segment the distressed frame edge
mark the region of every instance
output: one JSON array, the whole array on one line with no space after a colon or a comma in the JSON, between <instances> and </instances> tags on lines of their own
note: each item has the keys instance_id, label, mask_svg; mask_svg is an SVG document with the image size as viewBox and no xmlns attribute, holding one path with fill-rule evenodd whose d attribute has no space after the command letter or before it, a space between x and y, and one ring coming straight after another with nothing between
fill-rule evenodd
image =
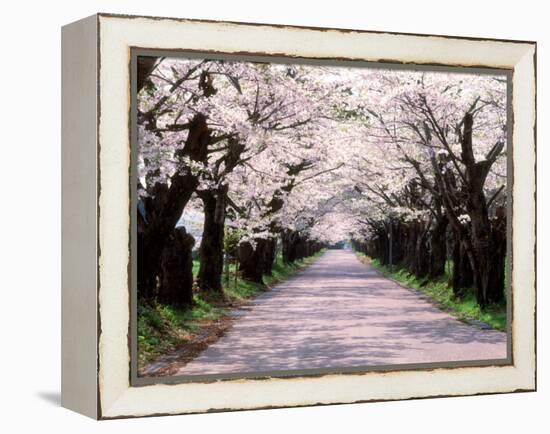
<instances>
[{"instance_id":1,"label":"distressed frame edge","mask_svg":"<svg viewBox=\"0 0 550 434\"><path fill-rule=\"evenodd\" d=\"M504 39L489 37L459 36L453 35L431 34L423 33L405 32L374 30L355 29L347 28L300 25L281 24L260 22L254 22L192 18L183 18L163 16L138 15L104 12L97 12L98 18L111 18L134 19L162 20L173 21L183 23L201 23L243 26L260 27L268 27L282 29L311 30L321 32L355 33L382 34L401 36L426 37L432 38L437 37L447 39L452 39L470 41L480 41L499 42L519 44L536 44L536 41L532 40Z\"/></svg>"},{"instance_id":2,"label":"distressed frame edge","mask_svg":"<svg viewBox=\"0 0 550 434\"><path fill-rule=\"evenodd\" d=\"M534 358L534 380L533 384L529 381L525 384L527 387L520 387L514 390L510 390L494 392L471 393L454 395L456 394L444 395L424 395L419 394L416 396L388 399L371 399L354 401L336 402L332 402L335 404L339 403L354 402L368 402L384 400L391 400L396 399L400 400L407 399L419 399L438 396L461 396L481 394L504 393L508 393L518 391L527 391L536 390L536 341L535 339ZM221 408L206 409L205 411L217 411L240 410L258 408L278 408L288 406L296 407L301 406L332 404L333 403L319 402L318 403L278 405L270 406L249 407ZM112 414L104 414L103 419L112 418L129 417L146 416L150 414L114 414L109 411L104 412ZM534 129L534 138L533 147L535 162L534 172L536 169L536 107L534 107L534 113L533 123ZM536 65L536 43L527 43L526 49L525 53L530 54L529 53L533 47L533 56L535 64ZM153 415L170 414L182 414L202 412L202 411L187 411L183 410L178 412L156 413ZM533 76L528 78L532 79L535 100L536 102L536 66L533 70ZM536 213L534 217L535 229L535 235L534 244L535 242L534 260L536 260ZM439 36L440 37L450 39L461 39L453 37ZM536 177L533 191L536 195ZM536 304L533 314L536 322ZM536 262L535 263L534 273L536 279ZM292 27L295 29L305 29L302 27ZM222 24L225 22L214 22L217 24ZM536 292L536 280L535 283L535 288L533 288ZM496 40L499 42L505 42L501 40ZM420 35L423 36L433 36L431 35ZM133 19L138 17L129 17ZM290 26L281 26L285 28ZM183 21L191 21L189 20L180 20ZM148 19L152 17L144 17ZM170 19L174 21L178 19ZM479 39L483 41L487 39ZM373 33L371 32L363 32L366 33ZM104 16L108 15L100 14ZM116 16L119 18L122 16Z\"/></svg>"},{"instance_id":3,"label":"distressed frame edge","mask_svg":"<svg viewBox=\"0 0 550 434\"><path fill-rule=\"evenodd\" d=\"M97 210L98 204L97 187L99 183L97 158L99 101L97 65L99 51L97 43L99 18L97 14L61 27L61 67L62 71L61 96L62 194L62 226L61 309L62 313L61 328L61 406L94 419L100 418L98 378L98 356L97 352L99 308L97 298L98 291L97 244Z\"/></svg>"}]
</instances>

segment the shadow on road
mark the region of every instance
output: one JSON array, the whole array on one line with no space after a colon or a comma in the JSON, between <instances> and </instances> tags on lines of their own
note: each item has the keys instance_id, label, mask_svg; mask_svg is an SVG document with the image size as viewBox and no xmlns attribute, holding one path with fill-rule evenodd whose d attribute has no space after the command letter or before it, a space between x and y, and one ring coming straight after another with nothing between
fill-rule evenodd
<instances>
[{"instance_id":1,"label":"shadow on road","mask_svg":"<svg viewBox=\"0 0 550 434\"><path fill-rule=\"evenodd\" d=\"M409 290L382 276L369 266L360 262L351 251L331 250L303 272L255 299L248 310L239 312L239 319L230 331L188 364L180 368L178 375L205 374L364 366L473 360L506 359L506 334L492 330L484 330L460 322L447 313L436 308L413 290Z\"/></svg>"}]
</instances>

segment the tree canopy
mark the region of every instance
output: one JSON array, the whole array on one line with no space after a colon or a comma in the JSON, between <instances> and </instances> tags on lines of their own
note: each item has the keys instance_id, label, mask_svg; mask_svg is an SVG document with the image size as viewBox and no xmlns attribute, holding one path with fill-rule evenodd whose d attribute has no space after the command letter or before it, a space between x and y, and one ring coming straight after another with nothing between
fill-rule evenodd
<instances>
[{"instance_id":1,"label":"tree canopy","mask_svg":"<svg viewBox=\"0 0 550 434\"><path fill-rule=\"evenodd\" d=\"M439 274L445 262L450 237L457 252L453 258L456 267L463 265L462 275L470 273L481 304L500 300L502 291L501 265L491 263L491 251L502 248L506 196L507 82L502 74L418 70L173 58L159 58L147 61L138 92L138 192L148 220L143 236L144 247L153 253L145 260L155 262L166 238L183 213L196 209L211 214L205 242L217 256L223 245L223 232L229 228L238 234L242 262L274 247L267 242L281 236L284 244L297 241L324 244L353 239L356 247L390 262L424 260L410 265L417 273ZM153 277L144 277L144 285L152 286ZM467 281L456 282L457 293ZM216 286L215 282L205 282L206 287ZM422 250L424 259L414 259Z\"/></svg>"}]
</instances>

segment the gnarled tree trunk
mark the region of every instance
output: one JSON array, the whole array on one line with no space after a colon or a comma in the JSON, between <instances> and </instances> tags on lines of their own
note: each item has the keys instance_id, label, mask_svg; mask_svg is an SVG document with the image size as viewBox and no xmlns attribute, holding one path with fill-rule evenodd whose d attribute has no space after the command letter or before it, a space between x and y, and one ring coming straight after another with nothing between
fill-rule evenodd
<instances>
[{"instance_id":1,"label":"gnarled tree trunk","mask_svg":"<svg viewBox=\"0 0 550 434\"><path fill-rule=\"evenodd\" d=\"M159 302L179 306L188 306L192 304L193 298L192 249L195 242L194 238L189 234L187 234L185 228L181 227L172 230L172 232L165 243L161 257L161 267L160 284L157 298Z\"/></svg>"},{"instance_id":2,"label":"gnarled tree trunk","mask_svg":"<svg viewBox=\"0 0 550 434\"><path fill-rule=\"evenodd\" d=\"M290 230L284 230L281 236L282 240L282 255L284 263L291 263L295 262L296 258L296 245L298 241L299 237L298 232Z\"/></svg>"},{"instance_id":3,"label":"gnarled tree trunk","mask_svg":"<svg viewBox=\"0 0 550 434\"><path fill-rule=\"evenodd\" d=\"M160 260L165 243L175 227L183 211L199 184L198 178L189 170L183 170L172 176L170 186L163 184L156 184L152 195L144 199L144 215L145 223L142 230L138 234L138 263L142 265L138 271L138 297L145 299L150 299L154 298L157 287L160 270ZM188 156L195 161L205 161L207 154L207 147L210 140L210 131L207 126L206 119L203 115L197 114L192 121L186 143L179 156Z\"/></svg>"},{"instance_id":4,"label":"gnarled tree trunk","mask_svg":"<svg viewBox=\"0 0 550 434\"><path fill-rule=\"evenodd\" d=\"M499 276L502 272L493 262L492 256L494 248L490 222L488 215L488 207L484 191L485 181L491 167L501 153L505 143L499 140L483 158L477 162L474 156L472 140L473 122L473 115L469 112L463 117L463 130L461 134L461 161L465 168L462 177L464 185L461 194L466 196L465 207L471 222L470 238L466 235L460 234L461 243L465 249L473 272L473 282L477 301L482 308L495 300L502 298L503 287L500 286ZM435 173L438 187L442 193L442 200L448 214L456 232L463 232L462 227L464 223L460 221L455 204L457 198L453 196L452 190L456 190L447 179L448 177L442 169L441 162L436 161L434 153L431 158ZM430 137L429 130L426 126L426 137Z\"/></svg>"},{"instance_id":5,"label":"gnarled tree trunk","mask_svg":"<svg viewBox=\"0 0 550 434\"><path fill-rule=\"evenodd\" d=\"M263 283L263 275L264 265L262 264L264 255L265 246L263 240L257 239L255 249L250 242L241 243L238 248L239 268L243 279L258 283Z\"/></svg>"},{"instance_id":6,"label":"gnarled tree trunk","mask_svg":"<svg viewBox=\"0 0 550 434\"><path fill-rule=\"evenodd\" d=\"M276 258L277 238L269 238L265 240L264 255L262 263L263 265L263 272L265 275L272 276L272 269Z\"/></svg>"},{"instance_id":7,"label":"gnarled tree trunk","mask_svg":"<svg viewBox=\"0 0 550 434\"><path fill-rule=\"evenodd\" d=\"M448 220L446 216L442 216L437 219L433 228L430 234L430 267L429 274L430 278L435 278L441 276L445 273L445 267L447 258L446 239Z\"/></svg>"},{"instance_id":8,"label":"gnarled tree trunk","mask_svg":"<svg viewBox=\"0 0 550 434\"><path fill-rule=\"evenodd\" d=\"M453 266L450 278L450 285L452 286L454 297L460 297L463 295L464 289L469 288L473 285L473 273L470 260L468 254L466 244L463 239L463 234L455 229L453 232L454 236L452 255L452 262Z\"/></svg>"},{"instance_id":9,"label":"gnarled tree trunk","mask_svg":"<svg viewBox=\"0 0 550 434\"><path fill-rule=\"evenodd\" d=\"M416 242L414 250L414 259L413 274L417 277L421 278L427 276L429 272L430 258L428 253L427 242L427 232L425 227L425 223L419 221L415 223L417 235L416 238Z\"/></svg>"},{"instance_id":10,"label":"gnarled tree trunk","mask_svg":"<svg viewBox=\"0 0 550 434\"><path fill-rule=\"evenodd\" d=\"M197 281L198 287L203 291L218 293L222 292L223 255L224 249L224 228L227 187L225 186L214 190L199 191L198 195L201 199L203 203L204 215L204 226L201 244L199 249L200 265Z\"/></svg>"},{"instance_id":11,"label":"gnarled tree trunk","mask_svg":"<svg viewBox=\"0 0 550 434\"><path fill-rule=\"evenodd\" d=\"M473 117L469 114L464 117L464 131L462 143L462 155L466 169L467 189L467 209L471 219L473 256L471 259L474 272L474 282L478 303L483 307L501 297L503 287L496 287L500 280L498 275L500 272L492 264L493 247L491 233L491 227L488 214L488 208L483 188L486 177L492 164L503 147L503 143L497 143L483 161L475 162L472 146L472 139Z\"/></svg>"}]
</instances>

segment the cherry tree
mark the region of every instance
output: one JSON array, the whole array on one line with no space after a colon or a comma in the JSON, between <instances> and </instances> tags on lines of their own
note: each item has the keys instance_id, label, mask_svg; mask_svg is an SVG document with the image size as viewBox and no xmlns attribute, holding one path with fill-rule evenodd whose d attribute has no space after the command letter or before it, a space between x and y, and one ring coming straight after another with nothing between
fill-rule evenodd
<instances>
[{"instance_id":1,"label":"cherry tree","mask_svg":"<svg viewBox=\"0 0 550 434\"><path fill-rule=\"evenodd\" d=\"M161 252L183 212L191 203L205 215L199 252L200 266L197 282L200 289L221 294L225 227L239 234L238 254L241 273L247 279L262 283L262 275L270 273L280 239L284 261L290 262L313 252L322 245L353 238L355 245L389 263L402 262L413 274L434 278L444 273L450 239L454 264L453 287L457 290L474 284L481 305L500 301L505 250L506 120L506 80L498 75L356 68L178 58L157 59L143 58L138 72L139 192L140 200L138 251L140 296L153 297L159 276Z\"/></svg>"},{"instance_id":2,"label":"cherry tree","mask_svg":"<svg viewBox=\"0 0 550 434\"><path fill-rule=\"evenodd\" d=\"M415 214L406 242L417 246L416 259L420 250L438 253L431 270L441 273L444 265L444 251L446 225L450 222L455 232L455 247L462 255L454 255L455 276L467 277L469 265L480 305L499 301L502 295L503 264L505 251L502 247L502 218L493 232L489 218L489 208L504 191L504 146L506 139L506 82L499 76L475 74L452 74L400 71L375 71L371 73L368 87L364 89L365 97L371 101L367 110L372 116L372 132L367 134L375 148L383 149L390 164L372 164L367 168L371 173L382 172L383 180L367 185L369 191L384 200L393 212L404 204L411 216ZM397 172L391 187L387 185L387 177L381 167ZM410 270L421 276L430 268L430 261L424 261L424 266ZM468 286L469 282L461 281L454 286ZM423 216L418 214L422 209L426 210ZM495 261L489 266L491 257Z\"/></svg>"},{"instance_id":3,"label":"cherry tree","mask_svg":"<svg viewBox=\"0 0 550 434\"><path fill-rule=\"evenodd\" d=\"M262 170L280 173L286 171L286 177L263 179L262 184L276 184L269 187L273 193L262 212L264 216L280 211L285 194L294 187L296 174L313 167L319 159L312 148L321 124L329 92L328 85L312 79L310 69L292 65L180 59L164 59L152 69L140 92L138 115L140 154L138 166L140 184L138 188L147 222L141 235L140 281L145 297L152 295L158 270L160 253L167 237L194 193L203 200L205 223L200 252L202 259L198 282L203 289L220 291L223 256L223 236L226 207L229 201L229 175L239 167L247 167L240 175Z\"/></svg>"}]
</instances>

